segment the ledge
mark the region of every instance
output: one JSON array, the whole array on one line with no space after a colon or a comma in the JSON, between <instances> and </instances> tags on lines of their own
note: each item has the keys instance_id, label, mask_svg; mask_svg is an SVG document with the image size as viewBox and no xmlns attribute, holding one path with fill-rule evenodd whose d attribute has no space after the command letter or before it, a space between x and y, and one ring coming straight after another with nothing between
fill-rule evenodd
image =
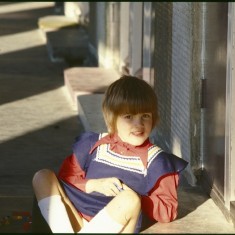
<instances>
[{"instance_id":1,"label":"ledge","mask_svg":"<svg viewBox=\"0 0 235 235\"><path fill-rule=\"evenodd\" d=\"M38 23L39 28L46 31L57 30L65 27L69 27L78 26L78 23L75 19L64 16L58 15L52 15L47 16L39 18Z\"/></svg>"},{"instance_id":2,"label":"ledge","mask_svg":"<svg viewBox=\"0 0 235 235\"><path fill-rule=\"evenodd\" d=\"M41 30L42 36L47 46L49 57L52 62L67 62L68 64L81 65L83 64L89 54L88 46L89 38L87 33L84 27L78 24L78 23L75 19L64 16L46 16L39 19L38 22L39 29Z\"/></svg>"},{"instance_id":3,"label":"ledge","mask_svg":"<svg viewBox=\"0 0 235 235\"><path fill-rule=\"evenodd\" d=\"M64 70L64 81L70 97L72 99L73 105L77 108L78 114L83 124L85 130L87 131L92 130L90 131L100 132L107 131L103 117L102 110L102 101L105 91L110 84L119 78L119 74L115 70L111 69L107 69L99 67L75 67Z\"/></svg>"},{"instance_id":4,"label":"ledge","mask_svg":"<svg viewBox=\"0 0 235 235\"><path fill-rule=\"evenodd\" d=\"M104 93L108 86L117 79L119 78L117 73L116 71L112 69L108 69L97 67L72 67L74 68L69 68L64 70L64 79L65 85L69 92L69 94L71 98L75 105L77 105L77 96L79 95L90 94L100 94Z\"/></svg>"}]
</instances>

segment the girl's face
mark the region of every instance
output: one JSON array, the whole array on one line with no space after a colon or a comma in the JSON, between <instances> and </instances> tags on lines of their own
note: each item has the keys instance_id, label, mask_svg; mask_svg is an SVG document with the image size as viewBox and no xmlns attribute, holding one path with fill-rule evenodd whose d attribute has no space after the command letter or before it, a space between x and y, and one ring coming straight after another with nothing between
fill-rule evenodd
<instances>
[{"instance_id":1,"label":"girl's face","mask_svg":"<svg viewBox=\"0 0 235 235\"><path fill-rule=\"evenodd\" d=\"M140 113L136 114L123 114L118 116L116 122L116 127L117 133L121 140L135 146L138 146L144 143L147 138L148 138L152 130L152 113Z\"/></svg>"}]
</instances>

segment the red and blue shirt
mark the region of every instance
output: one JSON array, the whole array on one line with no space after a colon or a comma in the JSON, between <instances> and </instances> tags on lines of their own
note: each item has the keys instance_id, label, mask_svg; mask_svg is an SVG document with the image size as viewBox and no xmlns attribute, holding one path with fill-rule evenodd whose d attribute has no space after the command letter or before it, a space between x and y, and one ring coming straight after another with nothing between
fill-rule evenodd
<instances>
[{"instance_id":1,"label":"red and blue shirt","mask_svg":"<svg viewBox=\"0 0 235 235\"><path fill-rule=\"evenodd\" d=\"M142 211L151 218L161 222L169 222L175 219L177 215L178 202L177 195L177 189L179 181L179 173L189 164L184 160L172 154L167 153L152 143L148 139L140 146L133 146L127 143L122 142L120 138L116 135L109 135L102 133L86 132L79 136L76 140L73 146L73 153L64 160L60 169L58 176L69 198L79 212L88 220L96 214L114 198L108 197L102 194L94 192L89 194L85 192L85 185L88 179L115 177L131 188L141 196L142 207Z\"/></svg>"}]
</instances>

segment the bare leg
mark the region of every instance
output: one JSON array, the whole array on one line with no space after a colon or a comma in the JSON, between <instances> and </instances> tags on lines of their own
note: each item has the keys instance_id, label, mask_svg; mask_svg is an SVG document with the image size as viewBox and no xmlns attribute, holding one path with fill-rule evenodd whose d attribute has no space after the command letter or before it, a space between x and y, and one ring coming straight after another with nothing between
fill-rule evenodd
<instances>
[{"instance_id":1,"label":"bare leg","mask_svg":"<svg viewBox=\"0 0 235 235\"><path fill-rule=\"evenodd\" d=\"M107 210L111 217L119 223L123 224L124 226L122 233L134 233L135 227L140 214L141 204L140 198L134 191L130 190L126 190L124 191L123 191L119 194L106 206Z\"/></svg>"},{"instance_id":2,"label":"bare leg","mask_svg":"<svg viewBox=\"0 0 235 235\"><path fill-rule=\"evenodd\" d=\"M65 194L56 176L53 171L46 169L44 169L39 171L34 175L33 180L33 186L36 197L38 201L52 196L57 195L61 196L62 201L66 209L72 226L75 232L79 231L83 225L82 218L76 210L70 201Z\"/></svg>"},{"instance_id":3,"label":"bare leg","mask_svg":"<svg viewBox=\"0 0 235 235\"><path fill-rule=\"evenodd\" d=\"M115 197L106 207L107 212L110 217L118 223L123 225L122 233L134 233L135 226L137 222L139 216L141 205L139 196L135 192L131 190L124 190ZM36 197L38 201L51 196L56 195L60 195L66 207L70 220L75 232L78 232L83 226L82 218L81 217L65 194L57 178L53 172L49 170L45 169L36 173L33 179L33 185ZM106 221L102 221L105 227Z\"/></svg>"},{"instance_id":4,"label":"bare leg","mask_svg":"<svg viewBox=\"0 0 235 235\"><path fill-rule=\"evenodd\" d=\"M117 195L108 205L104 208L88 223L80 230L80 233L134 233L136 223L139 217L140 209L140 199L138 195L134 191L130 190L125 190Z\"/></svg>"}]
</instances>

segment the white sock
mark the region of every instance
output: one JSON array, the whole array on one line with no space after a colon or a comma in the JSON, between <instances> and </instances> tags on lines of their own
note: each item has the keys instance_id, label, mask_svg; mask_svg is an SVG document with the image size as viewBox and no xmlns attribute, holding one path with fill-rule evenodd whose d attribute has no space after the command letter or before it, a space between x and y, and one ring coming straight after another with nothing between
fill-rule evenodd
<instances>
[{"instance_id":1,"label":"white sock","mask_svg":"<svg viewBox=\"0 0 235 235\"><path fill-rule=\"evenodd\" d=\"M43 199L39 200L38 205L40 209L43 216L47 222L53 233L74 233L74 231L71 225L65 206L61 199L61 195L52 195L54 196L47 197Z\"/></svg>"},{"instance_id":2,"label":"white sock","mask_svg":"<svg viewBox=\"0 0 235 235\"><path fill-rule=\"evenodd\" d=\"M79 232L80 233L119 233L122 229L125 226L117 222L110 216L105 208L103 208L91 221L85 224Z\"/></svg>"}]
</instances>

